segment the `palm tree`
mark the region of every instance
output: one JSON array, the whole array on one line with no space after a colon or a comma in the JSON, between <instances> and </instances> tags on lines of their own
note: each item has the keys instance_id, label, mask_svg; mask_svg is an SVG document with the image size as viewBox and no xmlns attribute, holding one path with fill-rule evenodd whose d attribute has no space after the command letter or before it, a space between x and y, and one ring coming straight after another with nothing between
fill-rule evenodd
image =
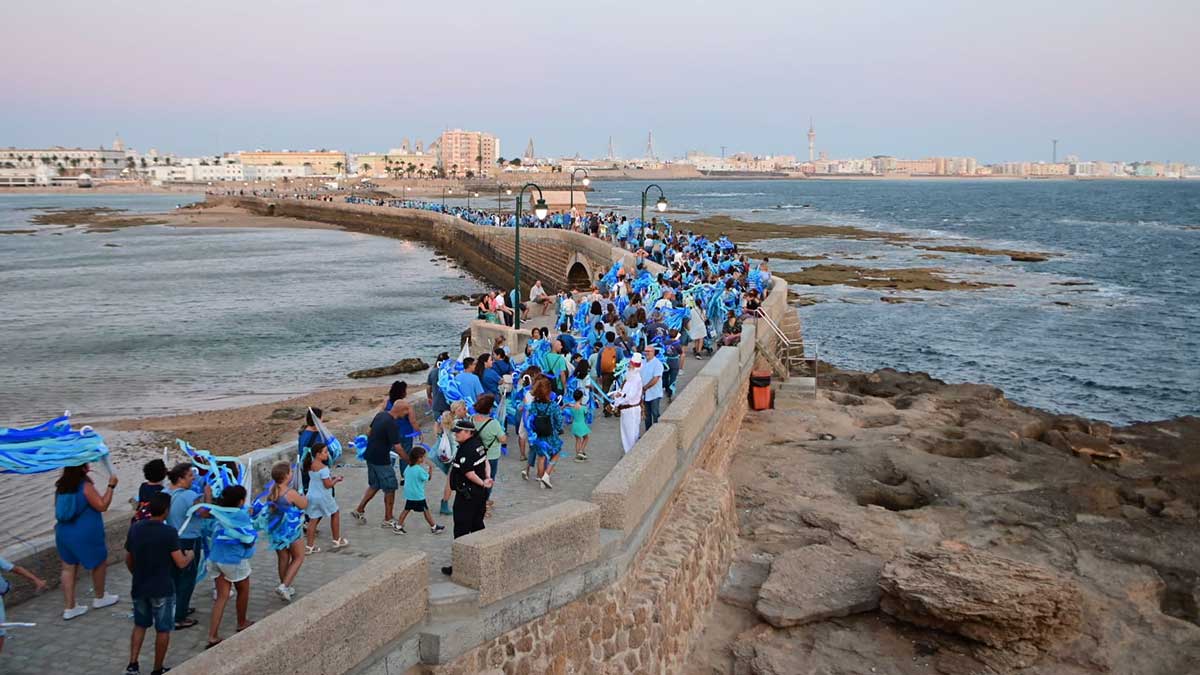
<instances>
[{"instance_id":1,"label":"palm tree","mask_svg":"<svg viewBox=\"0 0 1200 675\"><path fill-rule=\"evenodd\" d=\"M483 157L481 153L477 155L476 159L478 167L478 174L482 175L482 161Z\"/></svg>"},{"instance_id":2,"label":"palm tree","mask_svg":"<svg viewBox=\"0 0 1200 675\"><path fill-rule=\"evenodd\" d=\"M410 162L405 168L410 178L416 170L416 165Z\"/></svg>"},{"instance_id":3,"label":"palm tree","mask_svg":"<svg viewBox=\"0 0 1200 675\"><path fill-rule=\"evenodd\" d=\"M458 172L458 168L459 168L457 164L453 164L452 167L451 173L452 177L453 177L457 178Z\"/></svg>"},{"instance_id":4,"label":"palm tree","mask_svg":"<svg viewBox=\"0 0 1200 675\"><path fill-rule=\"evenodd\" d=\"M371 166L369 163L365 163L361 165L361 170L364 172L368 172L371 170Z\"/></svg>"},{"instance_id":5,"label":"palm tree","mask_svg":"<svg viewBox=\"0 0 1200 675\"><path fill-rule=\"evenodd\" d=\"M146 159L143 157L141 158L140 159L140 165L142 169L145 169L147 165ZM157 163L157 158L155 158L155 163Z\"/></svg>"},{"instance_id":6,"label":"palm tree","mask_svg":"<svg viewBox=\"0 0 1200 675\"><path fill-rule=\"evenodd\" d=\"M343 162L339 161L338 161L334 163L335 170L336 169L338 174L340 175L342 171L341 171L343 166L344 166Z\"/></svg>"}]
</instances>

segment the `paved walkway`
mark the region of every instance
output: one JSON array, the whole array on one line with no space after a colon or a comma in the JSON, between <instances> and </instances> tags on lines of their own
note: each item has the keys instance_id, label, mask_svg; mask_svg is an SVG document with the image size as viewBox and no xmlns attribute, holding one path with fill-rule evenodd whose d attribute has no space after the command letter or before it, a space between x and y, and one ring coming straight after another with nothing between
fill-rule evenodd
<instances>
[{"instance_id":1,"label":"paved walkway","mask_svg":"<svg viewBox=\"0 0 1200 675\"><path fill-rule=\"evenodd\" d=\"M120 594L121 602L112 607L96 610L68 622L61 619L62 592L55 590L8 610L8 621L36 622L38 627L11 629L4 653L0 655L0 673L7 675L38 675L48 673L122 673L127 662L129 634L133 623L129 598L130 576L122 564L109 567L108 590ZM417 513L410 514L406 523L407 535L396 535L379 527L383 513L382 495L378 495L367 508L368 524L363 526L348 516L366 487L365 465L354 461L334 471L347 478L337 489L337 499L344 515L343 536L351 540L351 546L338 552L327 551L330 535L327 523L322 522L318 542L326 551L307 558L294 584L300 597L352 570L373 555L397 546L429 553L431 582L447 581L438 568L451 563L451 517L434 516L447 527L447 534L433 536ZM553 474L554 489L543 489L535 481L523 482L518 474L523 467L514 441L510 454L502 458L493 498L496 507L487 522L487 527L505 527L505 522L567 499L589 500L592 490L622 456L617 420L597 415L587 462L575 462L569 429L564 433L564 451ZM178 664L203 649L206 643L212 602L212 584L207 579L198 586L193 602L200 625L174 633L166 665ZM273 554L261 547L252 561L250 620L257 620L285 605L272 591L278 583ZM428 503L437 507L445 478L438 473L427 486ZM677 385L681 389L706 362L688 358ZM143 674L151 671L153 653L153 634L144 643L141 660ZM221 635L229 636L237 623L232 600L225 611ZM80 599L90 596L90 579L80 581ZM397 495L398 507L403 507L402 495ZM426 443L432 442L432 434L426 433Z\"/></svg>"}]
</instances>

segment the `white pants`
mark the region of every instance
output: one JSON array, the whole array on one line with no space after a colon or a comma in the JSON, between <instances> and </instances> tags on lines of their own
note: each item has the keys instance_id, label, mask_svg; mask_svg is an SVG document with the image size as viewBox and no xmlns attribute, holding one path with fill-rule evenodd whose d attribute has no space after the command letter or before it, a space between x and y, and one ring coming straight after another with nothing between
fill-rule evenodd
<instances>
[{"instance_id":1,"label":"white pants","mask_svg":"<svg viewBox=\"0 0 1200 675\"><path fill-rule=\"evenodd\" d=\"M640 405L634 407L625 409L620 412L620 423L622 444L624 453L628 453L637 441L640 435L641 409Z\"/></svg>"}]
</instances>

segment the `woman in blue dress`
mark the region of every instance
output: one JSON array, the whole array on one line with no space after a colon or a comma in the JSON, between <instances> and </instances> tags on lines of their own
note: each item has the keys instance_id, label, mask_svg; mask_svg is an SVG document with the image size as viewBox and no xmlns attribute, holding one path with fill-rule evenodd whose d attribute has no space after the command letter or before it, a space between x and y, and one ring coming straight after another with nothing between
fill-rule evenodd
<instances>
[{"instance_id":1,"label":"woman in blue dress","mask_svg":"<svg viewBox=\"0 0 1200 675\"><path fill-rule=\"evenodd\" d=\"M526 417L530 451L537 459L537 478L543 488L552 488L550 477L554 463L562 448L562 441L559 435L562 431L562 412L558 405L552 402L552 384L550 379L542 375L534 380L531 391L533 400Z\"/></svg>"},{"instance_id":2,"label":"woman in blue dress","mask_svg":"<svg viewBox=\"0 0 1200 675\"><path fill-rule=\"evenodd\" d=\"M116 476L109 476L107 491L102 496L96 489L88 475L90 469L88 463L73 467L65 467L56 485L55 513L56 517L55 534L56 547L62 563L61 582L65 599L63 619L69 620L88 612L88 605L76 605L76 583L80 568L91 571L95 596L91 606L98 609L115 604L120 597L105 592L107 551L102 513L108 509L113 499L113 492L118 480Z\"/></svg>"}]
</instances>

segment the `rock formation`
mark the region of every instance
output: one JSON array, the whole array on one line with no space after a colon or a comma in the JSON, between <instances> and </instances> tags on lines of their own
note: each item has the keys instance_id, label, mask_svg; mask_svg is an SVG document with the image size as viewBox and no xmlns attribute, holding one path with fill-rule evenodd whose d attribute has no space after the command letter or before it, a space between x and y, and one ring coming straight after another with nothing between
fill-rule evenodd
<instances>
[{"instance_id":1,"label":"rock formation","mask_svg":"<svg viewBox=\"0 0 1200 675\"><path fill-rule=\"evenodd\" d=\"M407 358L396 362L390 366L353 371L347 376L354 379L360 379L380 377L397 374L419 372L428 369L430 365L418 358Z\"/></svg>"},{"instance_id":2,"label":"rock formation","mask_svg":"<svg viewBox=\"0 0 1200 675\"><path fill-rule=\"evenodd\" d=\"M935 548L907 551L885 565L878 582L884 593L881 608L885 613L907 622L961 635L996 648L1005 648L1024 641L1045 646L1077 632L1080 621L1080 592L1076 586L1042 567L958 545L946 545Z\"/></svg>"}]
</instances>

